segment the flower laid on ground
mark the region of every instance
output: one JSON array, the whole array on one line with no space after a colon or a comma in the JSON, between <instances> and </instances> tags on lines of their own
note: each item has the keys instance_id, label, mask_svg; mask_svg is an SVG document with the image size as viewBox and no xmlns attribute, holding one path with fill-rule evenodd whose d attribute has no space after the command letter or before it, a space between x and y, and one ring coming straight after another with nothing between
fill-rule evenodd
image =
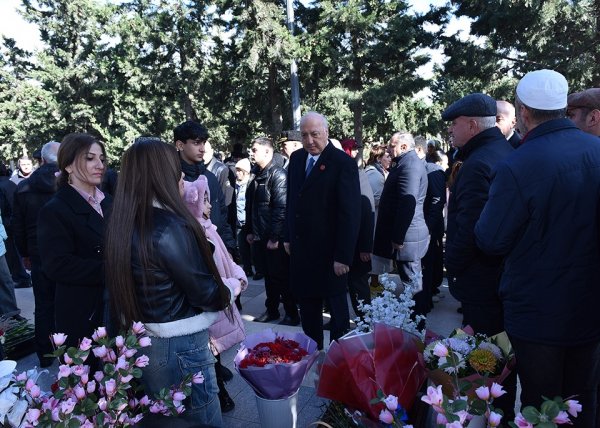
<instances>
[{"instance_id":1,"label":"flower laid on ground","mask_svg":"<svg viewBox=\"0 0 600 428\"><path fill-rule=\"evenodd\" d=\"M256 392L258 396L267 399L277 399L288 398L297 392L306 374L318 356L317 343L303 333L297 332L275 332L269 328L260 332L248 335L243 342L234 360L235 368L241 376Z\"/></svg>"},{"instance_id":2,"label":"flower laid on ground","mask_svg":"<svg viewBox=\"0 0 600 428\"><path fill-rule=\"evenodd\" d=\"M532 406L525 407L521 412L517 414L514 422L509 422L509 425L514 428L531 428L535 427L552 428L562 424L572 424L570 416L574 418L581 412L582 408L578 401L572 398L564 399L560 397L556 397L552 400L542 396L544 400L539 410Z\"/></svg>"},{"instance_id":3,"label":"flower laid on ground","mask_svg":"<svg viewBox=\"0 0 600 428\"><path fill-rule=\"evenodd\" d=\"M0 344L4 344L6 340L6 333L11 327L14 322L11 318L7 318L3 316L4 317L0 317Z\"/></svg>"},{"instance_id":4,"label":"flower laid on ground","mask_svg":"<svg viewBox=\"0 0 600 428\"><path fill-rule=\"evenodd\" d=\"M180 385L163 388L153 400L142 394L139 380L142 376L142 368L148 365L148 357L137 352L142 348L151 345L150 338L143 335L144 329L142 323L134 323L127 333L113 338L108 337L105 328L101 327L94 332L92 339L83 338L78 347L65 348L64 344L67 337L61 333L53 334L51 338L56 348L52 355L62 361L51 393L43 393L36 383L38 374L31 371L19 374L13 378L13 389L22 402L26 403L28 409L25 419L27 426L90 427L123 427L136 424L148 413L164 414L168 416L180 414L185 410L183 402L191 393L191 383L203 383L203 378L200 373L187 376ZM91 373L86 361L92 353L102 362L102 370Z\"/></svg>"},{"instance_id":5,"label":"flower laid on ground","mask_svg":"<svg viewBox=\"0 0 600 428\"><path fill-rule=\"evenodd\" d=\"M239 367L243 369L251 366L262 367L268 364L289 363L300 361L304 356L309 355L307 351L301 347L297 341L280 337L278 337L272 342L262 342L249 349L248 353L240 363Z\"/></svg>"},{"instance_id":6,"label":"flower laid on ground","mask_svg":"<svg viewBox=\"0 0 600 428\"><path fill-rule=\"evenodd\" d=\"M391 280L387 273L379 276L379 280L383 287L383 292L378 296L372 299L371 304L359 303L358 308L364 313L364 318L356 318L357 330L362 331L372 331L375 323L380 323L399 328L415 335L421 339L424 338L425 333L416 327L425 318L419 315L413 320L411 316L415 303L413 299L414 291L414 287L408 286L404 287L398 296L397 291L398 286ZM412 279L411 284L416 282L416 279Z\"/></svg>"}]
</instances>

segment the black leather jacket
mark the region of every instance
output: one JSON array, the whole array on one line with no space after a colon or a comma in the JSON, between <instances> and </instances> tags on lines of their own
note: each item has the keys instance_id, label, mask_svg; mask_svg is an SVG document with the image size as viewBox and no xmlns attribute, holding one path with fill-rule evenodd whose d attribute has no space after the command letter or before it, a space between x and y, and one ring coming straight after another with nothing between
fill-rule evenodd
<instances>
[{"instance_id":1,"label":"black leather jacket","mask_svg":"<svg viewBox=\"0 0 600 428\"><path fill-rule=\"evenodd\" d=\"M246 193L246 223L245 227L248 233L254 234L256 238L263 240L282 241L284 232L286 204L287 184L287 174L284 169L270 162L267 166L258 172L254 178L249 184Z\"/></svg>"},{"instance_id":2,"label":"black leather jacket","mask_svg":"<svg viewBox=\"0 0 600 428\"><path fill-rule=\"evenodd\" d=\"M137 295L143 322L150 323L163 323L191 317L204 312L214 312L224 309L229 302L221 303L217 284L204 261L192 231L187 225L185 221L172 212L154 207L153 216L152 246L153 252L149 257L149 267L145 270L148 277L146 286L143 285L143 272L138 253L140 243L139 234L135 231L132 242L132 268L134 280L137 286Z\"/></svg>"}]
</instances>

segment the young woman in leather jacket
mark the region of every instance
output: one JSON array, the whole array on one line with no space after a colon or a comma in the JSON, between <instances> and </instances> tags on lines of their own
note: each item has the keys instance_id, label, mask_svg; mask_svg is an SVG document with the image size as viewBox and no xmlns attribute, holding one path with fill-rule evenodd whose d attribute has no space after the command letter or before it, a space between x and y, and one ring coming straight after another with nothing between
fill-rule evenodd
<instances>
[{"instance_id":1,"label":"young woman in leather jacket","mask_svg":"<svg viewBox=\"0 0 600 428\"><path fill-rule=\"evenodd\" d=\"M214 366L215 360L209 347L208 328L217 317L217 312L230 306L233 294L223 282L215 265L210 247L201 226L186 208L182 199L183 185L181 168L175 148L155 138L141 137L124 154L113 207L113 215L107 229L106 246L106 276L115 318L126 328L136 321L144 322L153 345L143 350L151 362L143 370L142 382L148 395L180 382L185 375L201 371L205 379L203 384L193 384L191 398L185 401L186 411L178 418L194 426L221 426L222 422Z\"/></svg>"}]
</instances>

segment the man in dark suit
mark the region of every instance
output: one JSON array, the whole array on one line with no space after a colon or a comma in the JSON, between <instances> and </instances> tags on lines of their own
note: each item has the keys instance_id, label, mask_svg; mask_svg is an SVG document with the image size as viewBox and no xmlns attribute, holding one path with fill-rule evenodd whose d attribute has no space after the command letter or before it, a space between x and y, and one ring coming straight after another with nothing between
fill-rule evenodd
<instances>
[{"instance_id":1,"label":"man in dark suit","mask_svg":"<svg viewBox=\"0 0 600 428\"><path fill-rule=\"evenodd\" d=\"M509 101L499 100L495 102L497 107L496 121L496 125L513 148L517 149L520 145L521 137L515 129L516 124L515 107Z\"/></svg>"},{"instance_id":2,"label":"man in dark suit","mask_svg":"<svg viewBox=\"0 0 600 428\"><path fill-rule=\"evenodd\" d=\"M319 349L323 349L323 327L322 310L323 300L328 300L331 316L330 338L335 341L349 329L349 312L346 295L347 275L353 259L360 219L360 191L357 164L343 152L335 148L328 138L328 125L325 117L315 112L310 112L302 117L300 126L303 148L292 153L288 169L287 218L284 246L290 255L291 288L300 306L302 326L305 333L316 341Z\"/></svg>"},{"instance_id":3,"label":"man in dark suit","mask_svg":"<svg viewBox=\"0 0 600 428\"><path fill-rule=\"evenodd\" d=\"M390 259L395 259L399 275L404 287L412 287L416 292L414 313L420 315L427 314L429 304L422 290L421 260L426 253L429 241L429 233L425 222L423 208L427 190L427 175L424 163L416 154L413 136L407 132L396 132L390 140L390 150L396 166L392 168L383 189L380 201L374 241L374 255Z\"/></svg>"},{"instance_id":4,"label":"man in dark suit","mask_svg":"<svg viewBox=\"0 0 600 428\"><path fill-rule=\"evenodd\" d=\"M415 138L415 152L424 163L427 174L428 184L423 209L425 221L430 234L430 240L427 252L422 261L423 283L423 298L427 300L428 312L433 306L433 295L439 293L439 287L443 280L443 238L445 229L443 211L446 204L446 178L444 170L437 162L441 162L440 155L436 152L431 153L429 157L432 161L426 161L427 155L427 148L431 146L424 137L419 136Z\"/></svg>"}]
</instances>

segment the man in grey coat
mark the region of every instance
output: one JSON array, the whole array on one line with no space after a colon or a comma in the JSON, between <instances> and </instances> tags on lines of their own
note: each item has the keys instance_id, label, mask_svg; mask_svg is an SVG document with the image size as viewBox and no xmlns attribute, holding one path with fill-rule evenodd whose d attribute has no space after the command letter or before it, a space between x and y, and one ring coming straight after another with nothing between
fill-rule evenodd
<instances>
[{"instance_id":1,"label":"man in grey coat","mask_svg":"<svg viewBox=\"0 0 600 428\"><path fill-rule=\"evenodd\" d=\"M414 313L423 315L427 312L429 303L422 292L421 260L426 253L429 241L429 233L424 217L423 206L427 191L428 180L425 166L415 151L414 137L409 132L396 132L390 140L390 149L396 166L391 169L384 186L380 201L374 241L374 254L380 257L395 259L400 277L405 286L411 286L416 292Z\"/></svg>"}]
</instances>

